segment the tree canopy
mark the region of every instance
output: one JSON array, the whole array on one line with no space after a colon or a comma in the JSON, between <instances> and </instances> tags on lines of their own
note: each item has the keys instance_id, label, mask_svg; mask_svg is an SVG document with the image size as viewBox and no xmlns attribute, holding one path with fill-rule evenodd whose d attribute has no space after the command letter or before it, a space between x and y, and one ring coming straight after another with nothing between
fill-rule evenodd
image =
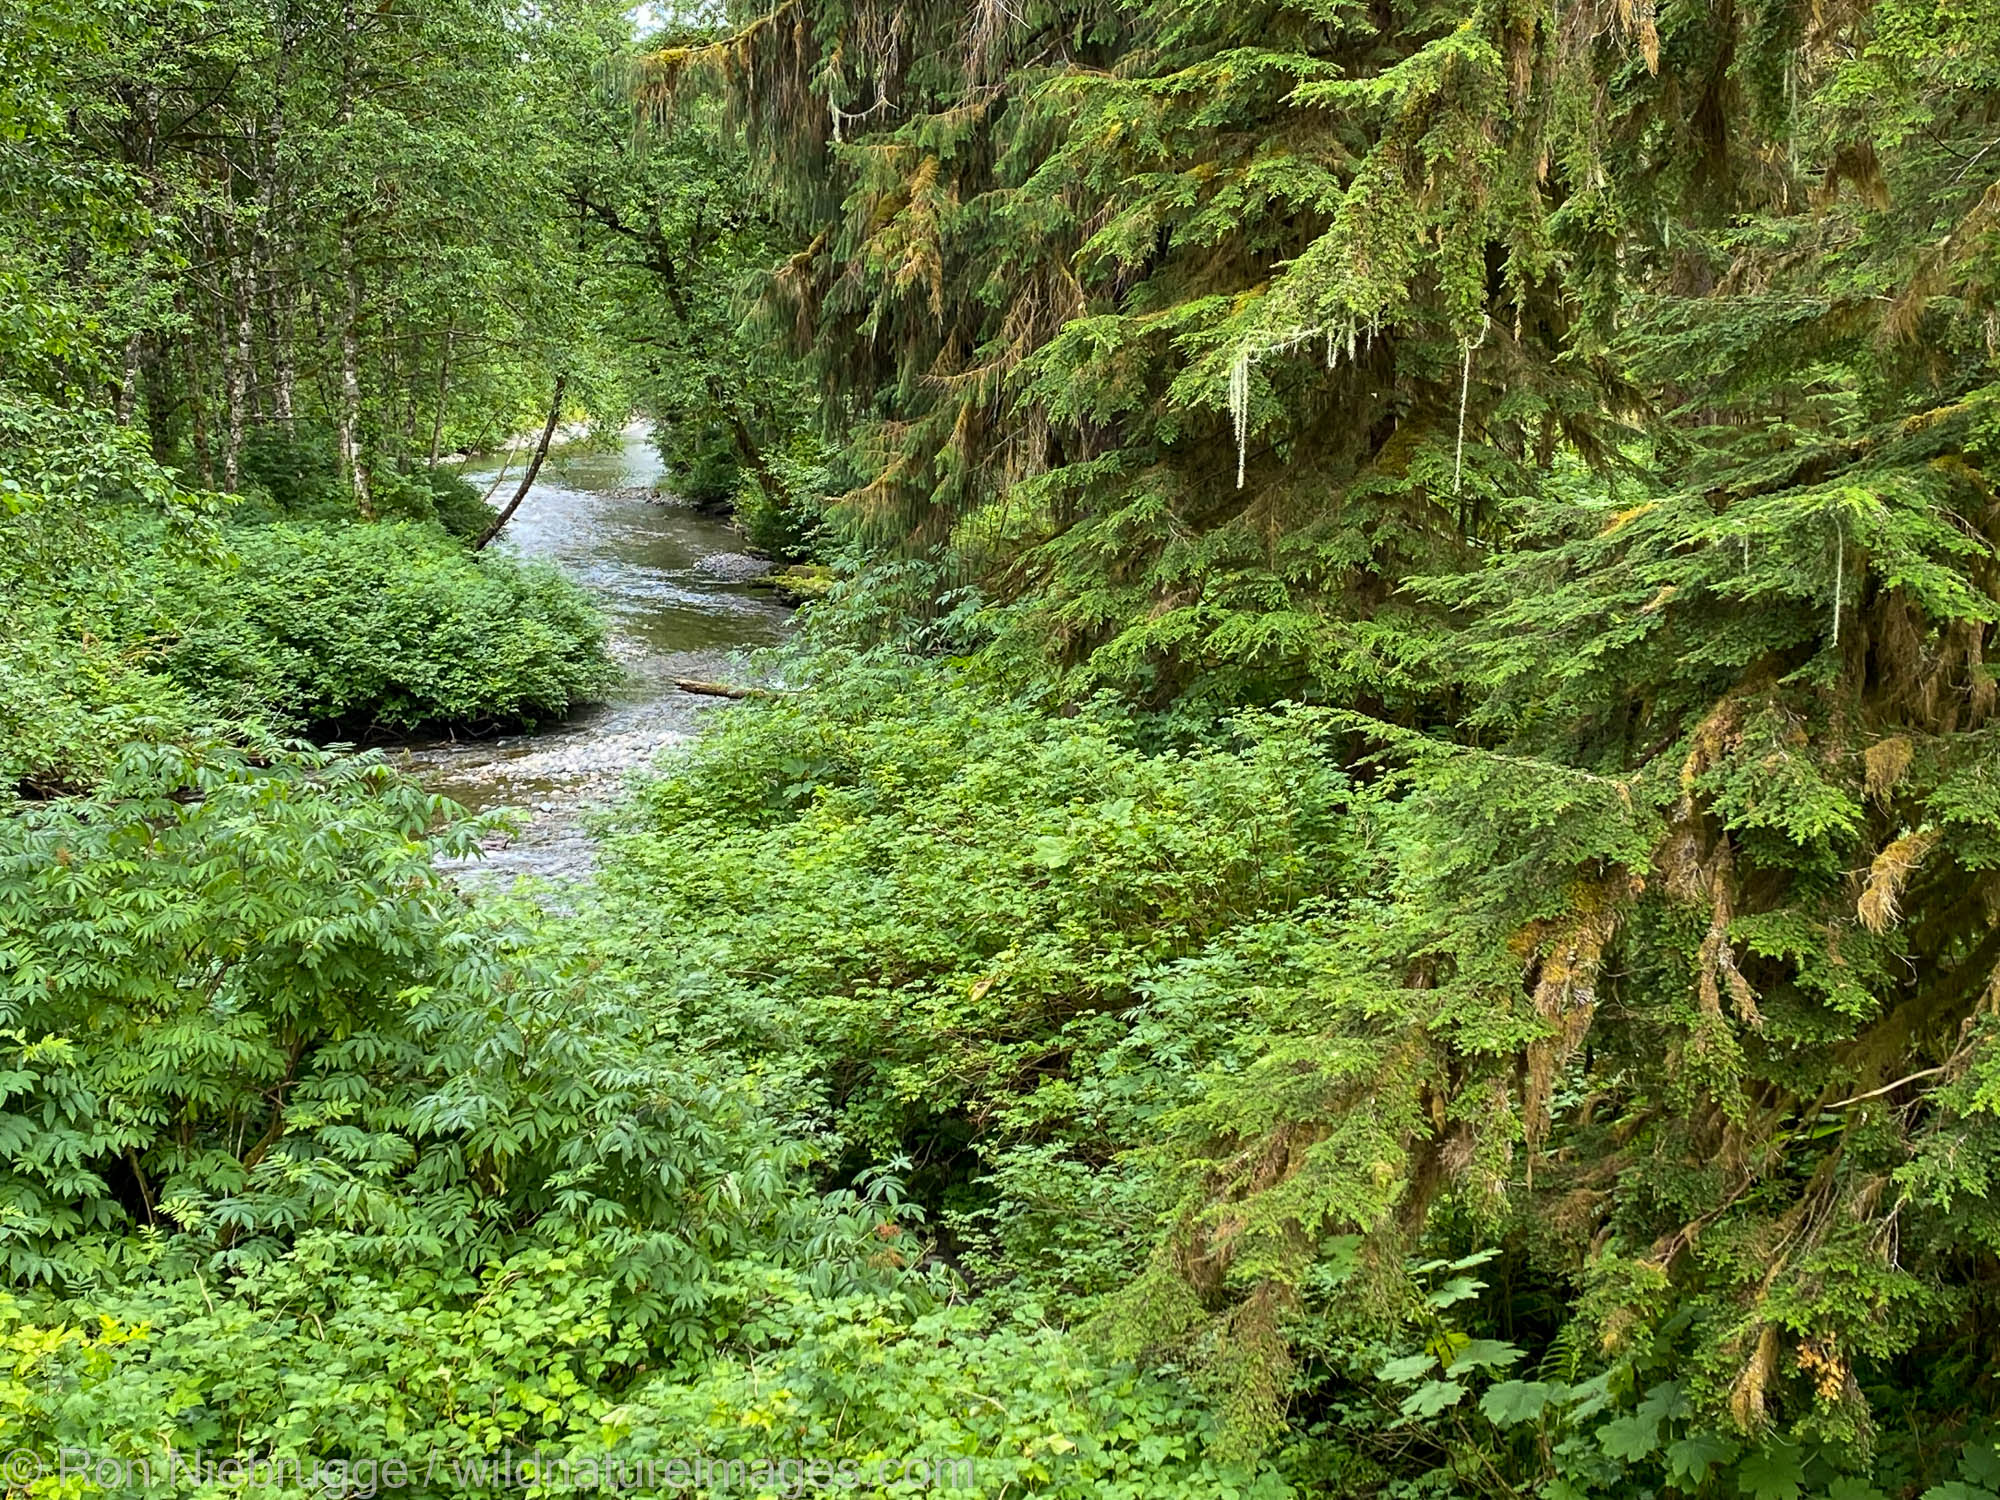
<instances>
[{"instance_id":1,"label":"tree canopy","mask_svg":"<svg viewBox=\"0 0 2000 1500\"><path fill-rule=\"evenodd\" d=\"M0 0L0 1259L0 1430L31 1447L381 1457L388 1448L628 1457L696 1435L721 1457L973 1457L981 1494L1986 1500L2000 1494L2000 694L1990 662L2000 591L2000 11L1980 0L787 1L638 15L590 0L522 8L470 0L148 0L137 8ZM660 760L601 826L598 876L555 900L470 893L439 872L485 829L336 737L546 723L613 686L602 622L573 581L480 545L503 523L460 466L650 419L674 491L730 513L749 544L836 580L697 743Z\"/></svg>"}]
</instances>

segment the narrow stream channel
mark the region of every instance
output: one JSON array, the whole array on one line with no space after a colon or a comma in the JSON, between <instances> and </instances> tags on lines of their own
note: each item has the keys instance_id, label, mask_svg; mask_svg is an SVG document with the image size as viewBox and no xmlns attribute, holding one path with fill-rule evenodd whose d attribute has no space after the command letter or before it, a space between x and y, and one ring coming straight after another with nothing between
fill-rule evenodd
<instances>
[{"instance_id":1,"label":"narrow stream channel","mask_svg":"<svg viewBox=\"0 0 2000 1500\"><path fill-rule=\"evenodd\" d=\"M742 538L723 523L656 491L663 469L644 426L633 426L615 451L556 450L496 546L557 563L588 591L609 621L611 650L625 671L609 702L543 730L480 740L432 741L409 746L397 759L431 788L475 810L518 806L532 819L512 841L493 847L475 868L478 879L580 876L592 866L592 844L585 827L585 812L615 795L623 777L665 745L686 739L714 700L683 693L675 678L727 679L739 652L777 642L787 629L791 610L748 580L768 572L769 564L744 552ZM465 476L485 488L498 470L491 467Z\"/></svg>"}]
</instances>

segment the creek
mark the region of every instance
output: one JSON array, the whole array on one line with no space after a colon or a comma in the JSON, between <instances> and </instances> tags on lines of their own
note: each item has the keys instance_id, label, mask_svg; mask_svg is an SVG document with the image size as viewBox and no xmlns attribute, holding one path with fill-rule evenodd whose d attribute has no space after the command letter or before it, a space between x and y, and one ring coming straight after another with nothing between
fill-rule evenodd
<instances>
[{"instance_id":1,"label":"creek","mask_svg":"<svg viewBox=\"0 0 2000 1500\"><path fill-rule=\"evenodd\" d=\"M478 812L506 806L525 810L529 820L514 837L490 841L485 858L468 872L482 880L520 877L576 878L592 867L589 811L615 797L626 775L695 731L699 717L718 701L680 691L675 680L740 677L742 652L778 642L788 628L791 610L755 581L771 564L744 551L743 539L727 525L658 490L663 471L646 426L634 425L611 451L578 444L554 450L496 546L558 565L588 591L608 621L610 647L624 674L608 700L557 724L495 738L430 740L407 746L394 758L427 786ZM465 476L485 489L498 471L491 466ZM509 477L495 499L512 492Z\"/></svg>"}]
</instances>

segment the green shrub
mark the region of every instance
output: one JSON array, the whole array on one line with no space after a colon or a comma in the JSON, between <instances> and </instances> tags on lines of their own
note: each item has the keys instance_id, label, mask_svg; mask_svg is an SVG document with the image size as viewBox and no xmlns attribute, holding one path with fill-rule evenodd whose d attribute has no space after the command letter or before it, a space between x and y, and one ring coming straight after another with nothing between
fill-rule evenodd
<instances>
[{"instance_id":1,"label":"green shrub","mask_svg":"<svg viewBox=\"0 0 2000 1500\"><path fill-rule=\"evenodd\" d=\"M478 487L453 472L437 468L418 471L418 476L429 489L434 513L439 523L454 535L474 541L484 535L497 517L497 511L486 501Z\"/></svg>"},{"instance_id":2,"label":"green shrub","mask_svg":"<svg viewBox=\"0 0 2000 1500\"><path fill-rule=\"evenodd\" d=\"M1272 1475L1240 1471L1203 1457L1210 1418L1168 1383L1098 1359L1056 1330L1024 1324L996 1326L975 1310L882 1292L824 1295L796 1271L721 1262L713 1275L741 1286L754 1316L722 1346L666 1356L652 1330L622 1319L616 1271L594 1245L517 1254L460 1283L423 1274L387 1278L353 1271L324 1245L246 1273L221 1290L190 1277L99 1292L54 1305L0 1296L0 1395L17 1450L152 1460L151 1479L132 1492L165 1495L168 1451L300 1465L309 1477L276 1493L325 1493L309 1478L347 1464L353 1483L415 1497L519 1494L523 1461L544 1464L541 1493L598 1493L606 1467L704 1459L743 1479L694 1490L661 1469L661 1493L1038 1495L1063 1500L1279 1500L1290 1492ZM805 1489L802 1462L822 1464L823 1483Z\"/></svg>"},{"instance_id":3,"label":"green shrub","mask_svg":"<svg viewBox=\"0 0 2000 1500\"><path fill-rule=\"evenodd\" d=\"M1166 1383L1097 1357L1032 1314L1008 1323L952 1302L946 1277L921 1261L917 1215L885 1174L822 1196L805 1179L813 1144L774 1120L726 1053L687 1050L589 934L472 910L433 874L431 854L468 846L453 809L367 759L262 746L258 754L134 748L90 797L36 805L0 822L0 1255L16 1294L0 1297L0 1403L11 1447L153 1461L148 1493L169 1493L168 1450L313 1463L405 1461L417 1495L501 1495L513 1482L467 1468L532 1451L580 1465L672 1457L973 1460L973 1493L1154 1496L1281 1495L1276 1481L1215 1468L1201 1454L1209 1417Z\"/></svg>"},{"instance_id":4,"label":"green shrub","mask_svg":"<svg viewBox=\"0 0 2000 1500\"><path fill-rule=\"evenodd\" d=\"M1632 864L1653 846L1639 786L1372 725L1401 757L1336 759L1358 717L1304 709L1245 716L1215 745L1147 752L1159 725L1094 704L1060 717L980 687L967 666L820 663L792 669L799 692L730 710L639 794L602 872L610 945L653 995L666 1032L686 1051L734 1057L790 1115L826 1122L845 1167L908 1154L911 1189L942 1221L985 1314L1048 1308L1110 1349L1181 1371L1216 1403L1220 1452L1271 1450L1301 1490L1333 1496L1756 1494L1784 1499L1989 1492L2000 1470L1977 1414L1980 1346L1936 1262L1990 1243L1995 1025L1984 1013L1954 1034L1966 1067L1927 1153L1890 1154L1879 1118L1788 1124L1768 1170L1795 1191L1814 1152L1840 1149L1902 1195L1899 1265L1853 1214L1827 1214L1792 1268L1770 1248L1805 1217L1740 1229L1708 1168L1640 1168L1673 1117L1665 1105L1595 1116L1608 1092L1582 1086L1583 1054L1547 1076L1545 1150L1522 1143L1549 1024L1521 978L1531 947L1485 937L1527 931L1563 964L1597 959L1600 883L1522 908L1509 891L1546 889L1545 871ZM1699 938L1715 918L1665 888L1661 910L1635 916L1616 971L1566 1005L1598 1005L1595 1064L1636 1094L1650 1077L1668 1101L1690 1071L1747 1055L1822 1080L1799 998L1772 991L1764 1031L1713 1057L1672 1040L1696 1004L1654 945ZM1658 1248L1685 1222L1702 1231L1689 1289L1676 1289ZM1964 1411L1966 1422L1860 1427L1863 1399L1879 1411ZM1591 1240L1568 1216L1601 1194L1617 1204L1617 1232ZM1780 1366L1773 1352L1807 1316L1832 1333ZM1854 933L1829 984L1867 978L1870 950ZM2000 939L1989 934L1959 982L1979 995ZM1787 762L1747 728L1745 761L1764 775ZM1758 1382L1761 1422L1740 1418L1745 1379ZM1615 897L1662 899L1620 876ZM1963 836L1991 839L1984 811Z\"/></svg>"},{"instance_id":5,"label":"green shrub","mask_svg":"<svg viewBox=\"0 0 2000 1500\"><path fill-rule=\"evenodd\" d=\"M675 494L700 507L718 510L728 504L736 491L743 469L726 427L718 421L690 421L663 423L655 428L655 440L667 470L668 483Z\"/></svg>"},{"instance_id":6,"label":"green shrub","mask_svg":"<svg viewBox=\"0 0 2000 1500\"><path fill-rule=\"evenodd\" d=\"M807 1116L825 1110L853 1161L909 1154L924 1164L911 1187L947 1213L988 1281L1020 1277L1023 1293L1087 1297L1121 1284L1149 1250L1161 1203L1152 1177L1117 1161L1166 1109L1183 1102L1203 1062L1231 1055L1265 991L1294 981L1315 940L1309 919L1339 879L1342 777L1322 762L1308 724L1282 715L1244 722L1236 739L1211 751L1149 755L1127 743L1110 709L1058 719L939 670L861 664L823 677L807 692L724 714L701 741L665 763L607 852L604 917L691 1045L732 1050Z\"/></svg>"},{"instance_id":7,"label":"green shrub","mask_svg":"<svg viewBox=\"0 0 2000 1500\"><path fill-rule=\"evenodd\" d=\"M479 488L447 469L414 467L406 471L385 468L376 474L374 496L377 512L383 519L419 522L434 521L455 537L473 541L484 534L498 514L484 499Z\"/></svg>"},{"instance_id":8,"label":"green shrub","mask_svg":"<svg viewBox=\"0 0 2000 1500\"><path fill-rule=\"evenodd\" d=\"M321 424L300 422L289 428L275 424L255 425L246 435L242 461L243 489L230 517L238 525L267 524L277 521L339 523L359 520L352 491L339 479L334 435ZM448 469L407 464L381 464L371 471L371 500L380 519L437 523L458 538L472 538L483 534L495 514L474 485Z\"/></svg>"},{"instance_id":9,"label":"green shrub","mask_svg":"<svg viewBox=\"0 0 2000 1500\"><path fill-rule=\"evenodd\" d=\"M254 425L246 432L241 462L244 497L238 508L239 519L341 520L355 517L353 493L341 482L336 457L336 441L332 430L322 424L302 420L290 427L274 423Z\"/></svg>"},{"instance_id":10,"label":"green shrub","mask_svg":"<svg viewBox=\"0 0 2000 1500\"><path fill-rule=\"evenodd\" d=\"M198 697L158 672L151 610L131 575L131 558L171 549L192 559L205 554L214 536L212 497L186 494L149 457L137 433L114 425L104 413L26 401L0 379L0 805L13 794L46 795L86 787L103 774L120 744L140 737L179 738L212 717Z\"/></svg>"},{"instance_id":11,"label":"green shrub","mask_svg":"<svg viewBox=\"0 0 2000 1500\"><path fill-rule=\"evenodd\" d=\"M141 738L176 739L195 732L209 717L196 697L180 684L148 668L145 646L126 647L99 637L50 611L12 615L0 635L0 801L9 789L36 795L84 789L103 776L119 746Z\"/></svg>"},{"instance_id":12,"label":"green shrub","mask_svg":"<svg viewBox=\"0 0 2000 1500\"><path fill-rule=\"evenodd\" d=\"M580 591L555 569L494 554L471 555L436 527L397 523L323 528L284 523L238 530L230 540L238 562L232 569L168 564L152 578L155 593L179 611L178 635L165 654L165 668L191 690L234 705L269 706L299 724L348 732L445 724L484 727L557 719L610 686L616 672L603 647L601 623Z\"/></svg>"},{"instance_id":13,"label":"green shrub","mask_svg":"<svg viewBox=\"0 0 2000 1500\"><path fill-rule=\"evenodd\" d=\"M804 433L794 434L787 444L770 448L764 454L767 478L779 491L774 497L757 477L741 471L736 476L731 506L736 523L757 549L783 562L810 558L819 539L824 498L835 487L829 452L819 439Z\"/></svg>"},{"instance_id":14,"label":"green shrub","mask_svg":"<svg viewBox=\"0 0 2000 1500\"><path fill-rule=\"evenodd\" d=\"M654 435L667 471L666 485L674 494L705 510L727 511L755 549L783 562L809 558L819 537L824 497L837 486L831 472L832 455L822 440L808 433L794 433L784 442L761 450L762 475L745 465L726 426L719 422L661 422ZM767 484L779 490L774 497Z\"/></svg>"},{"instance_id":15,"label":"green shrub","mask_svg":"<svg viewBox=\"0 0 2000 1500\"><path fill-rule=\"evenodd\" d=\"M132 1255L158 1259L131 1231L148 1228L181 1262L226 1266L285 1253L308 1231L338 1234L343 1266L468 1267L530 1247L612 1235L624 1256L694 1286L707 1260L749 1252L772 1238L811 1240L815 1207L786 1190L801 1148L767 1126L739 1078L706 1062L652 1049L650 1024L619 988L500 913L477 914L432 870L432 853L469 853L475 831L451 807L368 758L263 746L258 752L133 746L91 796L22 806L0 825L0 1259L16 1283L85 1278Z\"/></svg>"}]
</instances>

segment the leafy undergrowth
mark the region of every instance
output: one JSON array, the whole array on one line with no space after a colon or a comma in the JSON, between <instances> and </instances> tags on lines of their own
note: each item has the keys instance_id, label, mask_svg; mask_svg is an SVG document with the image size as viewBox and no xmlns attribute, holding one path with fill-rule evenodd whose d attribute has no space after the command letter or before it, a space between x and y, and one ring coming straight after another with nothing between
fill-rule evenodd
<instances>
[{"instance_id":1,"label":"leafy undergrowth","mask_svg":"<svg viewBox=\"0 0 2000 1500\"><path fill-rule=\"evenodd\" d=\"M1136 1271L1161 1205L1144 1175L1104 1170L1187 1090L1203 1065L1240 1054L1243 1017L1307 955L1311 918L1340 880L1343 777L1318 757L1308 723L1282 715L1244 719L1226 745L1186 754L1147 754L1124 741L1125 718L1110 705L1061 719L928 669L864 663L824 672L808 692L728 715L641 791L609 844L600 919L670 1025L694 1047L723 1050L785 1092L797 1114L824 1120L851 1162L915 1158L915 1185L952 1216L952 1247L986 1281L1005 1257L1034 1297L1066 1299L1108 1290Z\"/></svg>"},{"instance_id":2,"label":"leafy undergrowth","mask_svg":"<svg viewBox=\"0 0 2000 1500\"><path fill-rule=\"evenodd\" d=\"M473 555L436 527L402 522L328 527L280 523L232 530L227 538L231 567L184 563L163 568L152 586L172 622L161 665L178 683L218 701L267 709L299 724L354 733L442 724L486 728L553 720L602 693L616 677L604 647L602 622L578 587L553 568L496 553Z\"/></svg>"},{"instance_id":3,"label":"leafy undergrowth","mask_svg":"<svg viewBox=\"0 0 2000 1500\"><path fill-rule=\"evenodd\" d=\"M86 791L106 776L128 745L192 745L240 730L354 735L432 725L475 729L556 719L602 693L617 676L604 645L603 624L580 588L554 569L469 550L450 524L473 524L486 510L470 487L442 472L385 477L384 496L412 518L364 524L330 494L330 477L305 464L302 477L265 469L251 495L230 499L192 491L148 457L133 433L103 418L0 391L0 435L9 439L0 473L0 795L50 796ZM302 452L296 442L258 450L264 459Z\"/></svg>"},{"instance_id":4,"label":"leafy undergrowth","mask_svg":"<svg viewBox=\"0 0 2000 1500\"><path fill-rule=\"evenodd\" d=\"M506 1494L519 1481L471 1466L534 1450L578 1476L551 1487L593 1489L601 1465L691 1457L904 1466L967 1460L973 1494L1276 1496L1282 1488L1204 1456L1204 1413L1170 1384L1107 1360L1041 1320L963 1306L951 1276L918 1254L923 1219L887 1172L830 1193L812 1181L822 1144L779 1113L726 1053L675 1046L674 1026L603 957L604 934L534 922L530 908L472 908L432 872L434 854L464 851L474 831L452 809L364 757L212 747L130 751L93 794L24 808L0 825L0 1245L15 1294L0 1304L8 1438L34 1451L149 1461L158 1491L173 1490L168 1453L402 1467L399 1488L433 1495Z\"/></svg>"},{"instance_id":5,"label":"leafy undergrowth","mask_svg":"<svg viewBox=\"0 0 2000 1500\"><path fill-rule=\"evenodd\" d=\"M1991 1022L1966 1019L1962 1082L1929 1103L1933 1124L1910 1143L1867 1114L1753 1113L1800 1069L1795 1031L1867 1036L1867 1020L1771 983L1768 1020L1735 1032L1690 1002L1685 980L1714 918L1676 886L1605 873L1645 865L1682 787L1683 748L1626 781L1441 744L1343 711L1291 708L1240 716L1193 750L1147 750L1144 722L1102 703L1062 716L1006 697L952 666L824 657L794 667L801 691L726 712L699 744L666 760L616 827L595 913L607 957L683 1055L730 1059L785 1116L821 1130L824 1181L905 1159L933 1255L967 1278L980 1309L1067 1327L1091 1345L1174 1371L1218 1413L1212 1452L1271 1455L1304 1490L1341 1496L1743 1494L1773 1499L1983 1496L1995 1463L1975 1356L1982 1281L1947 1292L1948 1268L1991 1243L1991 1220L1969 1178L1990 1150ZM1684 1137L1671 1122L1694 1070L1746 1101ZM1897 1254L1835 1191L1875 1194L1897 1183ZM1757 774L1771 757L1749 736L1730 773ZM1814 1091L1867 1096L1867 1076L1826 1082ZM1932 1163L1948 1130L1958 1175ZM1592 1037L1563 1051L1563 1017Z\"/></svg>"}]
</instances>

